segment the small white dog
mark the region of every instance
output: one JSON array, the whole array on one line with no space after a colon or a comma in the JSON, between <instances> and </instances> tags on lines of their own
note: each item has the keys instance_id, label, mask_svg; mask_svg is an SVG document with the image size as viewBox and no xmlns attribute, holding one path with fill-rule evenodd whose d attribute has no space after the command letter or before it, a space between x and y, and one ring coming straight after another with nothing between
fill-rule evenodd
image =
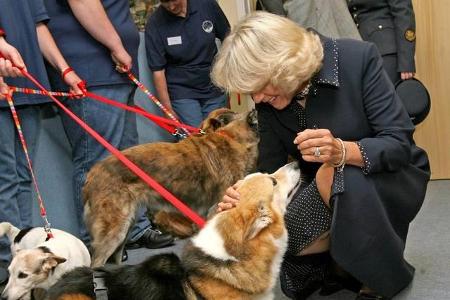
<instances>
[{"instance_id":1,"label":"small white dog","mask_svg":"<svg viewBox=\"0 0 450 300\"><path fill-rule=\"evenodd\" d=\"M10 276L7 284L2 294L2 299L13 300L30 300L32 289L39 288L46 290L56 282L65 273L77 267L84 266L90 266L91 260L88 250L81 240L68 233L57 229L52 229L52 233L54 237L46 241L47 235L43 227L39 227L21 230L6 222L0 223L0 237L6 234L11 242L11 251L13 258L11 263L8 268Z\"/></svg>"}]
</instances>

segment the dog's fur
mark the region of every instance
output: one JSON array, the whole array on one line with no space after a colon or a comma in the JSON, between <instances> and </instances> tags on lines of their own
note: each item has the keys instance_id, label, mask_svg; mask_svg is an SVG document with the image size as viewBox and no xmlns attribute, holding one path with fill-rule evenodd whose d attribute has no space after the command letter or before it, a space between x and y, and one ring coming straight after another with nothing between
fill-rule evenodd
<instances>
[{"instance_id":1,"label":"dog's fur","mask_svg":"<svg viewBox=\"0 0 450 300\"><path fill-rule=\"evenodd\" d=\"M282 168L272 175L257 173L247 176L239 186L240 200L236 207L216 215L209 220L204 228L186 244L180 261L174 254L164 254L151 257L139 265L102 268L108 293L108 300L137 299L143 300L198 299L214 300L231 299L247 300L256 299L273 299L273 290L279 271L281 261L287 246L287 232L284 225L284 215L287 205L299 184L300 172L295 162ZM63 278L49 290L49 300L80 300L95 299L92 278L92 268L79 268L61 277Z\"/></svg>"},{"instance_id":2,"label":"dog's fur","mask_svg":"<svg viewBox=\"0 0 450 300\"><path fill-rule=\"evenodd\" d=\"M124 155L192 209L205 217L209 209L222 197L226 188L253 170L256 163L258 138L256 112L253 111L247 114L238 114L226 109L211 112L211 117L204 122L204 128L208 133L204 135L192 136L177 143L152 143L136 146L123 151ZM127 233L134 222L136 211L140 204L146 204L150 211L156 216L154 220L160 227L171 228L176 235L186 237L194 233L191 223L155 191L128 169L113 155L93 166L88 175L83 191L86 224L92 237L93 256L92 265L97 267L103 265L112 254L116 263L120 263L122 251Z\"/></svg>"},{"instance_id":3,"label":"dog's fur","mask_svg":"<svg viewBox=\"0 0 450 300\"><path fill-rule=\"evenodd\" d=\"M52 229L52 233L54 237L46 241L47 235L43 227L31 228L20 230L6 221L0 224L0 236L7 235L11 243L11 252L14 258L8 268L10 275L9 280L2 294L2 297L9 300L23 300L30 299L32 289L37 288L47 289L56 282L65 273L77 267L84 266L89 266L91 261L88 250L84 244L74 236L66 232L56 229Z\"/></svg>"}]
</instances>

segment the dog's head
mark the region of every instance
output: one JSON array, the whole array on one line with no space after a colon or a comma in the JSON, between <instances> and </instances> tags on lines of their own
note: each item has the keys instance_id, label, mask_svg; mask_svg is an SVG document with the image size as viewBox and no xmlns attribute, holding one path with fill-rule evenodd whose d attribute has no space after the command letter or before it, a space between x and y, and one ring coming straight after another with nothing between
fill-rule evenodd
<instances>
[{"instance_id":1,"label":"dog's head","mask_svg":"<svg viewBox=\"0 0 450 300\"><path fill-rule=\"evenodd\" d=\"M232 121L238 118L239 114L227 108L220 108L211 112L208 116L200 125L200 129L204 132L206 133L213 132L222 127L223 127Z\"/></svg>"},{"instance_id":2,"label":"dog's head","mask_svg":"<svg viewBox=\"0 0 450 300\"><path fill-rule=\"evenodd\" d=\"M255 173L246 176L239 184L238 191L240 194L240 200L235 210L238 216L242 216L243 225L240 227L244 229L244 239L249 240L253 239L264 230L272 231L271 234L280 233L278 230L284 231L284 214L292 196L300 184L300 171L296 162L294 162L282 167L273 174ZM268 227L275 225L272 229Z\"/></svg>"},{"instance_id":3,"label":"dog's head","mask_svg":"<svg viewBox=\"0 0 450 300\"><path fill-rule=\"evenodd\" d=\"M8 268L10 276L7 284L2 294L2 298L10 300L23 300L30 299L30 295L32 289L44 285L59 264L64 263L67 259L54 255L47 247L39 247L34 249L24 249L17 252Z\"/></svg>"},{"instance_id":4,"label":"dog's head","mask_svg":"<svg viewBox=\"0 0 450 300\"><path fill-rule=\"evenodd\" d=\"M247 113L237 113L227 108L220 108L211 112L205 120L201 123L200 128L206 133L214 132L221 128L228 127L232 127L227 125L231 123L236 123L233 121L241 121L241 123L252 129L254 132L258 132L258 127L257 114L255 109Z\"/></svg>"}]
</instances>

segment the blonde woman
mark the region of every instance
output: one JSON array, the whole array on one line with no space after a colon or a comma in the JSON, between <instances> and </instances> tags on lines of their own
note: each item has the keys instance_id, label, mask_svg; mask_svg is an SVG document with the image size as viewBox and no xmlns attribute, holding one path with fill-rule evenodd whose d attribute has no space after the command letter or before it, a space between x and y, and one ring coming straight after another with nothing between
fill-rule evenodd
<instances>
[{"instance_id":1,"label":"blonde woman","mask_svg":"<svg viewBox=\"0 0 450 300\"><path fill-rule=\"evenodd\" d=\"M228 92L250 93L258 111L261 141L258 166L260 171L271 172L287 162L289 156L299 161L303 177L303 187L291 202L285 219L289 235L289 246L281 272L281 282L284 293L291 298L304 299L323 284L329 256L344 270L362 284L356 299L389 299L409 284L413 277L414 268L405 261L403 254L409 224L422 205L430 172L426 153L415 145L412 137L414 128L382 66L382 60L373 44L349 39L333 40L307 31L286 18L263 12L258 12L250 15L235 27L225 40L213 67L212 76L214 83ZM231 208L238 203L238 195L232 186L219 205L219 211ZM338 289L340 282L337 278L332 286L327 280L321 294L329 294Z\"/></svg>"}]
</instances>

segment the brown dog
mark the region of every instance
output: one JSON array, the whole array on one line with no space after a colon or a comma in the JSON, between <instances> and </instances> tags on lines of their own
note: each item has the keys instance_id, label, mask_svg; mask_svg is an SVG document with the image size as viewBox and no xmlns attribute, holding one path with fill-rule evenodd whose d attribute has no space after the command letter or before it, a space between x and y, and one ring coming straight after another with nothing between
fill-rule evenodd
<instances>
[{"instance_id":1,"label":"brown dog","mask_svg":"<svg viewBox=\"0 0 450 300\"><path fill-rule=\"evenodd\" d=\"M215 110L203 125L208 134L190 137L177 143L152 143L136 146L123 151L123 154L192 209L204 217L209 209L221 198L226 188L252 171L256 163L258 138L256 112L253 111L244 115L221 109L219 113ZM113 253L115 261L119 263L126 236L133 223L139 204L146 204L151 213L155 214L160 211L164 211L164 217L155 218L155 222L171 227L175 232L184 235L193 233L191 224L176 211L174 207L124 166L117 158L111 156L95 165L88 174L83 191L86 224L92 237L93 257L92 266L102 266ZM190 229L186 231L186 223Z\"/></svg>"}]
</instances>

